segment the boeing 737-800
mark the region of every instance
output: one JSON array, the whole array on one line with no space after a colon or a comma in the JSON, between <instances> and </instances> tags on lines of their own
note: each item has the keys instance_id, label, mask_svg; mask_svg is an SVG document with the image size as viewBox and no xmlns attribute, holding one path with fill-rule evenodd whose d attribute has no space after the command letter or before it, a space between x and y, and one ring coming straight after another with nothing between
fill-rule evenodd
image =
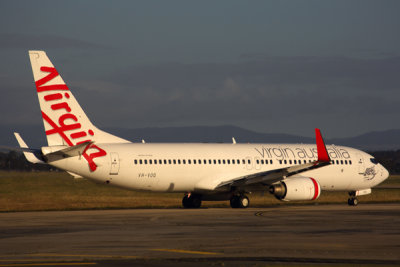
<instances>
[{"instance_id":1,"label":"boeing 737-800","mask_svg":"<svg viewBox=\"0 0 400 267\"><path fill-rule=\"evenodd\" d=\"M190 144L180 143L176 144L134 143L103 131L95 127L88 118L44 51L30 51L29 54L44 124L48 145L37 150L29 149L18 133L15 134L26 158L33 163L46 163L66 171L76 177L85 177L96 181L129 189L162 192L184 192L183 203L184 208L198 208L204 200L229 200L232 208L245 208L249 206L248 194L259 191L268 191L280 200L289 201L314 200L318 198L322 191L348 191L350 196L348 200L349 205L357 205L357 196L371 193L371 189L389 177L388 171L369 154L353 148L330 145L325 145L319 129L316 129L316 144L235 144Z\"/></svg>"}]
</instances>

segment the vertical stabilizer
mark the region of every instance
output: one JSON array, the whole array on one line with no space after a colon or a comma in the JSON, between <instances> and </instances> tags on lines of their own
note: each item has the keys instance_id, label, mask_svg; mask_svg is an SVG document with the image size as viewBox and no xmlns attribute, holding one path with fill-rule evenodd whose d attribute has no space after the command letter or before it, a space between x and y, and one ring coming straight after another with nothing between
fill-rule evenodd
<instances>
[{"instance_id":1,"label":"vertical stabilizer","mask_svg":"<svg viewBox=\"0 0 400 267\"><path fill-rule=\"evenodd\" d=\"M88 141L92 141L96 143L124 143L128 141L100 130L93 125L61 77L58 72L49 59L44 51L29 51L29 54L43 119L44 126L49 147L50 146L61 145L74 146Z\"/></svg>"}]
</instances>

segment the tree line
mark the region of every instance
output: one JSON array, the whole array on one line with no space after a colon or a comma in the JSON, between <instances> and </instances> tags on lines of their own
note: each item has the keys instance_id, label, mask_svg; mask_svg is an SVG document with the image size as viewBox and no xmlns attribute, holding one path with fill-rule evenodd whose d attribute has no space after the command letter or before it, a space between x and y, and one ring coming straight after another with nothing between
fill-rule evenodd
<instances>
[{"instance_id":1,"label":"tree line","mask_svg":"<svg viewBox=\"0 0 400 267\"><path fill-rule=\"evenodd\" d=\"M33 164L27 161L22 153L13 151L8 152L0 152L0 170L13 171L58 171L58 169L49 165L45 164ZM383 151L367 152L372 155L392 174L400 174L400 150L395 151Z\"/></svg>"}]
</instances>

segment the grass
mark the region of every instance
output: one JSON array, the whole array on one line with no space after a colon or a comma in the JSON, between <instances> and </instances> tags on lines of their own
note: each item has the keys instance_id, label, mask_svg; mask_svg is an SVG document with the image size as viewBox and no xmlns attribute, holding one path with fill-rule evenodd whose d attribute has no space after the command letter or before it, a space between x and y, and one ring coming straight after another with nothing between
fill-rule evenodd
<instances>
[{"instance_id":1,"label":"grass","mask_svg":"<svg viewBox=\"0 0 400 267\"><path fill-rule=\"evenodd\" d=\"M0 212L21 211L56 210L108 209L133 208L177 208L181 207L181 200L184 194L178 193L163 193L141 192L131 191L113 187L103 184L97 184L86 179L75 179L66 173L62 172L6 172L0 172ZM360 203L373 202L400 202L400 176L392 176L382 184L382 187L392 187L394 188L373 189L372 194L359 197ZM299 202L280 202L266 192L264 196L256 195L250 195L251 207L259 207L284 204L286 205L299 204ZM346 203L348 197L346 192L327 192L323 191L319 199L313 202L300 202L301 203ZM203 202L203 207L229 207L228 201L221 202Z\"/></svg>"}]
</instances>

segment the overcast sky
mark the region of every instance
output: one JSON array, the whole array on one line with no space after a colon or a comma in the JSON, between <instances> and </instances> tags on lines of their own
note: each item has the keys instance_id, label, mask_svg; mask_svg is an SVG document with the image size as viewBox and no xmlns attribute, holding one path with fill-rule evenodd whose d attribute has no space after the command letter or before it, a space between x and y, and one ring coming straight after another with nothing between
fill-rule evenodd
<instances>
[{"instance_id":1,"label":"overcast sky","mask_svg":"<svg viewBox=\"0 0 400 267\"><path fill-rule=\"evenodd\" d=\"M204 125L234 125L265 133L288 133L312 137L315 127L320 127L328 138L353 136L367 132L399 128L400 110L398 106L400 98L400 1L231 1L101 1L97 0L77 1L4 1L0 2L0 125L42 124L27 50L45 50L71 90L94 123L100 127L116 126L129 128Z\"/></svg>"}]
</instances>

